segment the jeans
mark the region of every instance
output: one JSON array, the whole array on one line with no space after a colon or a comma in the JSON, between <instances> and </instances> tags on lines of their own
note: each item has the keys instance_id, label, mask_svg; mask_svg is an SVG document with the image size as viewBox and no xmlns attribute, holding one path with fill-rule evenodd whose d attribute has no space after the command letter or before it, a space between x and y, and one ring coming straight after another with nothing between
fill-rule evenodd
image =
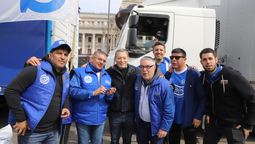
<instances>
[{"instance_id":1,"label":"jeans","mask_svg":"<svg viewBox=\"0 0 255 144\"><path fill-rule=\"evenodd\" d=\"M135 125L135 116L134 112L130 112L121 114L117 112L109 111L109 122L110 128L111 140L111 144L119 144L120 135L122 132L123 144L131 144L131 139L132 135Z\"/></svg>"},{"instance_id":2,"label":"jeans","mask_svg":"<svg viewBox=\"0 0 255 144\"><path fill-rule=\"evenodd\" d=\"M236 126L238 125L232 125L221 128L217 128L217 127L211 124L208 124L206 128L206 131L204 135L203 144L217 144L220 140L222 136L225 136L227 138L228 144L245 144L244 132L242 127L238 129L236 129Z\"/></svg>"},{"instance_id":3,"label":"jeans","mask_svg":"<svg viewBox=\"0 0 255 144\"><path fill-rule=\"evenodd\" d=\"M157 134L156 136L152 136L151 127L151 123L147 122L145 122L140 119L139 122L139 124L137 128L137 140L138 144L149 144L149 140L150 142L150 144L163 144L164 140L164 138L158 138Z\"/></svg>"},{"instance_id":4,"label":"jeans","mask_svg":"<svg viewBox=\"0 0 255 144\"><path fill-rule=\"evenodd\" d=\"M173 123L171 128L169 132L169 142L172 144L180 144L181 134L181 129L183 132L184 136L185 144L196 144L196 128L194 128L194 125L187 127L182 128L182 124L179 124Z\"/></svg>"},{"instance_id":5,"label":"jeans","mask_svg":"<svg viewBox=\"0 0 255 144\"><path fill-rule=\"evenodd\" d=\"M76 125L78 136L78 144L89 144L89 140L91 140L91 144L100 144L102 143L102 139L103 135L104 127L105 122L104 122L100 125L86 125L78 123L76 123Z\"/></svg>"},{"instance_id":6,"label":"jeans","mask_svg":"<svg viewBox=\"0 0 255 144\"><path fill-rule=\"evenodd\" d=\"M21 144L59 144L59 131L60 130L56 129L52 131L47 133L30 133L23 135L25 136L19 135L18 138L18 143Z\"/></svg>"}]
</instances>

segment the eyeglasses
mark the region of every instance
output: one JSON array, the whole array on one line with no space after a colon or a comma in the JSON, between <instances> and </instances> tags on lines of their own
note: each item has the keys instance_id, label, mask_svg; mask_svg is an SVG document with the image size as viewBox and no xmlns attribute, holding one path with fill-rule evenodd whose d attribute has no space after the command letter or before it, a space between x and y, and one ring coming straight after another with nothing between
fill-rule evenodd
<instances>
[{"instance_id":1,"label":"eyeglasses","mask_svg":"<svg viewBox=\"0 0 255 144\"><path fill-rule=\"evenodd\" d=\"M101 61L103 61L105 64L106 62L106 60L104 60L101 58L94 57L98 60Z\"/></svg>"},{"instance_id":2,"label":"eyeglasses","mask_svg":"<svg viewBox=\"0 0 255 144\"><path fill-rule=\"evenodd\" d=\"M186 58L184 56L170 56L171 61L172 60L175 58L177 60L178 60L182 57L182 58Z\"/></svg>"},{"instance_id":3,"label":"eyeglasses","mask_svg":"<svg viewBox=\"0 0 255 144\"><path fill-rule=\"evenodd\" d=\"M149 65L146 66L140 65L140 69L147 69L147 70L154 66L155 65L147 66Z\"/></svg>"}]
</instances>

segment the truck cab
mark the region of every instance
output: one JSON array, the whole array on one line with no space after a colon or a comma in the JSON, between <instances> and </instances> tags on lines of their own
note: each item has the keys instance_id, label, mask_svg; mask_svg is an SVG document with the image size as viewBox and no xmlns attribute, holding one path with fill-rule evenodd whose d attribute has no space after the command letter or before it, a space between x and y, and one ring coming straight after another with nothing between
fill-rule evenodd
<instances>
[{"instance_id":1,"label":"truck cab","mask_svg":"<svg viewBox=\"0 0 255 144\"><path fill-rule=\"evenodd\" d=\"M165 57L169 57L171 55L171 51L175 48L180 48L184 49L187 53L187 64L197 66L201 71L202 69L200 62L199 53L202 49L207 47L214 48L215 46L216 15L214 9L209 9L189 7L167 6L156 6L152 5L146 6L141 5L137 6L134 6L132 10L128 13L122 14L121 11L116 15L116 20L117 24L121 29L121 33L116 45L117 48L109 53L106 68L114 64L114 55L116 50L121 49L127 49L129 53L130 58L129 63L135 66L139 66L140 60L143 56L149 56L153 57L153 47L155 36L160 35L159 41L165 44L166 48L166 52ZM117 19L122 19L122 21L118 20Z\"/></svg>"}]
</instances>

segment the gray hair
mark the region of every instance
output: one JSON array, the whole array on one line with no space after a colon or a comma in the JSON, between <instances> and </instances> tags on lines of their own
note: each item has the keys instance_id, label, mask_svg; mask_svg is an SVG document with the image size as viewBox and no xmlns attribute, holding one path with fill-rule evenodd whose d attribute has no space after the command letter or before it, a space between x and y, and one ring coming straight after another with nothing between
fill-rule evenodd
<instances>
[{"instance_id":1,"label":"gray hair","mask_svg":"<svg viewBox=\"0 0 255 144\"><path fill-rule=\"evenodd\" d=\"M114 60L116 57L118 52L125 52L126 53L128 58L129 58L129 54L127 50L125 49L118 49L115 53L115 55Z\"/></svg>"},{"instance_id":2,"label":"gray hair","mask_svg":"<svg viewBox=\"0 0 255 144\"><path fill-rule=\"evenodd\" d=\"M151 61L151 64L154 65L155 65L155 61L152 57L148 56L144 56L140 61L140 63L145 60L147 60Z\"/></svg>"},{"instance_id":3,"label":"gray hair","mask_svg":"<svg viewBox=\"0 0 255 144\"><path fill-rule=\"evenodd\" d=\"M94 57L99 53L100 54L104 54L107 58L107 54L103 51L100 51L98 50L94 52L93 57Z\"/></svg>"}]
</instances>

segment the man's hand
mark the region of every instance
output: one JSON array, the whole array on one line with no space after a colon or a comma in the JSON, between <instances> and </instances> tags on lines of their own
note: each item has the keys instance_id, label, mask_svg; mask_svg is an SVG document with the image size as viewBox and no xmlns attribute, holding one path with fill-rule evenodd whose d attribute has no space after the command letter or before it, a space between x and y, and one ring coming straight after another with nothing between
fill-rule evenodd
<instances>
[{"instance_id":1,"label":"man's hand","mask_svg":"<svg viewBox=\"0 0 255 144\"><path fill-rule=\"evenodd\" d=\"M193 65L191 66L190 67L198 71L200 70L195 66Z\"/></svg>"},{"instance_id":2,"label":"man's hand","mask_svg":"<svg viewBox=\"0 0 255 144\"><path fill-rule=\"evenodd\" d=\"M100 86L98 89L93 92L93 96L96 96L100 94L105 94L106 92L106 90L104 86Z\"/></svg>"},{"instance_id":3,"label":"man's hand","mask_svg":"<svg viewBox=\"0 0 255 144\"><path fill-rule=\"evenodd\" d=\"M111 87L109 91L107 92L107 96L109 96L115 93L116 92L116 88Z\"/></svg>"},{"instance_id":4,"label":"man's hand","mask_svg":"<svg viewBox=\"0 0 255 144\"><path fill-rule=\"evenodd\" d=\"M165 131L161 129L159 129L158 134L157 133L158 138L163 138L167 135L167 131Z\"/></svg>"},{"instance_id":5,"label":"man's hand","mask_svg":"<svg viewBox=\"0 0 255 144\"><path fill-rule=\"evenodd\" d=\"M69 117L70 113L70 112L67 108L63 108L61 114L61 118L66 119Z\"/></svg>"},{"instance_id":6,"label":"man's hand","mask_svg":"<svg viewBox=\"0 0 255 144\"><path fill-rule=\"evenodd\" d=\"M72 59L73 59L75 55L73 52L70 52L69 59L70 62L71 60Z\"/></svg>"},{"instance_id":7,"label":"man's hand","mask_svg":"<svg viewBox=\"0 0 255 144\"><path fill-rule=\"evenodd\" d=\"M191 124L193 124L195 128L199 127L200 123L201 125L201 120L198 120L194 118L193 121L193 123Z\"/></svg>"},{"instance_id":8,"label":"man's hand","mask_svg":"<svg viewBox=\"0 0 255 144\"><path fill-rule=\"evenodd\" d=\"M22 122L16 122L16 124L12 127L16 130L15 131L19 132L17 134L17 136L21 134L22 132L23 137L27 129L31 130L30 129L28 126L27 120L26 120Z\"/></svg>"},{"instance_id":9,"label":"man's hand","mask_svg":"<svg viewBox=\"0 0 255 144\"><path fill-rule=\"evenodd\" d=\"M34 55L33 57L32 57L26 61L26 66L30 64L30 65L34 66L41 65L40 61L43 59L36 58Z\"/></svg>"},{"instance_id":10,"label":"man's hand","mask_svg":"<svg viewBox=\"0 0 255 144\"><path fill-rule=\"evenodd\" d=\"M248 130L244 128L243 128L245 139L247 139L249 135L249 130ZM239 125L236 127L237 129L241 128L241 125Z\"/></svg>"},{"instance_id":11,"label":"man's hand","mask_svg":"<svg viewBox=\"0 0 255 144\"><path fill-rule=\"evenodd\" d=\"M173 71L172 65L170 65L169 68L168 72L172 73Z\"/></svg>"},{"instance_id":12,"label":"man's hand","mask_svg":"<svg viewBox=\"0 0 255 144\"><path fill-rule=\"evenodd\" d=\"M81 66L82 67L86 68L86 67L88 63L86 63Z\"/></svg>"},{"instance_id":13,"label":"man's hand","mask_svg":"<svg viewBox=\"0 0 255 144\"><path fill-rule=\"evenodd\" d=\"M158 77L160 78L164 78L166 77L162 74Z\"/></svg>"}]
</instances>

